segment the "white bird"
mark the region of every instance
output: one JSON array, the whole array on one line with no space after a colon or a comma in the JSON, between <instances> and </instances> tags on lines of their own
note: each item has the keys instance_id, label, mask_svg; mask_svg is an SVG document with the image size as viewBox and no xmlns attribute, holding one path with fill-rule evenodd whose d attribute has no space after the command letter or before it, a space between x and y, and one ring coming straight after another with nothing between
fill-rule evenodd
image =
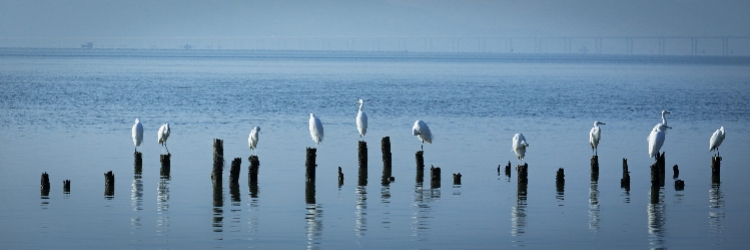
<instances>
[{"instance_id":1,"label":"white bird","mask_svg":"<svg viewBox=\"0 0 750 250\"><path fill-rule=\"evenodd\" d=\"M135 147L135 152L137 152L137 149L140 145L143 139L143 127L140 122L138 118L135 118L135 123L132 128L132 136Z\"/></svg>"},{"instance_id":2,"label":"white bird","mask_svg":"<svg viewBox=\"0 0 750 250\"><path fill-rule=\"evenodd\" d=\"M725 133L724 128L722 125L720 128L715 131L710 139L710 151L716 150L718 154L719 152L719 147L723 141L725 137Z\"/></svg>"},{"instance_id":3,"label":"white bird","mask_svg":"<svg viewBox=\"0 0 750 250\"><path fill-rule=\"evenodd\" d=\"M524 160L525 157L526 147L529 147L529 145L526 141L525 137L522 133L518 133L514 135L512 143L512 148L514 152L519 160Z\"/></svg>"},{"instance_id":4,"label":"white bird","mask_svg":"<svg viewBox=\"0 0 750 250\"><path fill-rule=\"evenodd\" d=\"M422 143L421 149L423 149L424 142L431 144L432 138L431 132L429 128L426 123L421 120L417 120L414 124L412 129L412 133L413 135L418 137L418 138Z\"/></svg>"},{"instance_id":5,"label":"white bird","mask_svg":"<svg viewBox=\"0 0 750 250\"><path fill-rule=\"evenodd\" d=\"M359 131L360 137L364 137L366 135L368 124L367 116L365 112L363 111L363 107L364 101L361 99L359 99L359 110L356 119L356 123L358 131Z\"/></svg>"},{"instance_id":6,"label":"white bird","mask_svg":"<svg viewBox=\"0 0 750 250\"><path fill-rule=\"evenodd\" d=\"M324 133L324 128L319 118L315 117L313 113L310 113L309 126L310 134L312 138L312 139L316 144L316 146L321 142L323 141Z\"/></svg>"},{"instance_id":7,"label":"white bird","mask_svg":"<svg viewBox=\"0 0 750 250\"><path fill-rule=\"evenodd\" d=\"M671 114L671 112L670 111L662 110L661 114L662 118L662 123L664 126L668 126L667 121L665 117L666 114Z\"/></svg>"},{"instance_id":8,"label":"white bird","mask_svg":"<svg viewBox=\"0 0 750 250\"><path fill-rule=\"evenodd\" d=\"M168 155L169 153L168 148L166 143L168 138L170 134L170 129L168 123L164 124L163 124L158 131L158 143L162 145L166 148Z\"/></svg>"},{"instance_id":9,"label":"white bird","mask_svg":"<svg viewBox=\"0 0 750 250\"><path fill-rule=\"evenodd\" d=\"M255 126L251 131L249 134L248 143L249 147L251 150L255 150L256 149L259 138L259 133L261 129L259 126Z\"/></svg>"},{"instance_id":10,"label":"white bird","mask_svg":"<svg viewBox=\"0 0 750 250\"><path fill-rule=\"evenodd\" d=\"M590 131L590 144L592 148L592 152L593 150L597 156L598 154L598 146L601 136L601 130L599 126L597 125L606 125L606 123L605 123L597 121L594 122L594 126Z\"/></svg>"},{"instance_id":11,"label":"white bird","mask_svg":"<svg viewBox=\"0 0 750 250\"><path fill-rule=\"evenodd\" d=\"M665 141L665 132L668 127L659 122L652 130L648 138L649 146L649 158L656 158L659 154L659 152Z\"/></svg>"}]
</instances>

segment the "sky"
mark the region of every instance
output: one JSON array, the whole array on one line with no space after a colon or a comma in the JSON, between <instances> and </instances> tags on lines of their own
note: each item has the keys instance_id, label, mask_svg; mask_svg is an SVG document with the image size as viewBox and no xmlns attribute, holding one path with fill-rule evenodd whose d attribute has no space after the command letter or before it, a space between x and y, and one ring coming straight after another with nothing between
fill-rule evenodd
<instances>
[{"instance_id":1,"label":"sky","mask_svg":"<svg viewBox=\"0 0 750 250\"><path fill-rule=\"evenodd\" d=\"M0 0L0 41L49 38L126 37L275 37L497 37L532 36L554 37L573 36L750 36L750 0L715 1L711 0L518 0L313 0L304 1L284 0L263 1L126 0Z\"/></svg>"}]
</instances>

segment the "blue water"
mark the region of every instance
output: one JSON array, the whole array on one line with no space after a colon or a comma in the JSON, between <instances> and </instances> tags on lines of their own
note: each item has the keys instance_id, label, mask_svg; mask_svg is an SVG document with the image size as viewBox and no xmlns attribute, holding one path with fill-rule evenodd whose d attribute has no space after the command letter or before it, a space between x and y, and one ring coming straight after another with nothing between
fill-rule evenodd
<instances>
[{"instance_id":1,"label":"blue water","mask_svg":"<svg viewBox=\"0 0 750 250\"><path fill-rule=\"evenodd\" d=\"M542 248L738 248L749 244L744 233L750 231L748 168L750 144L750 61L742 58L560 56L388 53L108 50L0 49L0 194L0 240L10 248L331 248L392 248L435 249L519 247ZM664 109L672 111L664 150L667 156L667 184L655 194L661 202L651 205L646 137ZM414 156L421 143L409 133L415 119L425 120L434 134L433 144L425 145L425 163L443 168L441 188L416 183ZM314 145L306 128L310 111L322 119L327 134L319 147L315 202L305 202L304 149ZM496 173L497 165L518 162L510 149L511 137L520 131L528 138L529 182L526 195L519 195L515 170L510 178ZM238 188L229 186L227 165L223 184L217 189L210 180L213 138L224 139L224 157L244 159ZM357 184L357 131L354 124L359 98L365 99L365 110L368 114L369 178L366 186ZM254 126L262 126L258 153L261 165L257 192L252 191L247 182L247 135ZM721 125L727 129L727 138L722 145L722 176L720 185L711 184L708 138ZM588 132L594 120L605 121L599 151L601 169L598 181L590 180ZM135 118L141 119L145 129L142 176L134 176L130 129ZM157 126L170 122L171 179L159 178L159 154L166 153L156 142ZM395 183L381 185L380 138L391 136ZM115 196L105 198L102 173L111 170L116 174ZM632 182L629 192L619 187L623 157L628 159ZM42 171L50 174L52 186L50 196L40 196L38 182ZM678 164L685 191L674 190L671 166ZM563 193L555 189L555 170L565 168L566 181ZM344 186L337 186L336 172L340 165L346 176ZM462 172L463 185L452 185L451 173ZM71 194L63 194L60 181L71 179Z\"/></svg>"}]
</instances>

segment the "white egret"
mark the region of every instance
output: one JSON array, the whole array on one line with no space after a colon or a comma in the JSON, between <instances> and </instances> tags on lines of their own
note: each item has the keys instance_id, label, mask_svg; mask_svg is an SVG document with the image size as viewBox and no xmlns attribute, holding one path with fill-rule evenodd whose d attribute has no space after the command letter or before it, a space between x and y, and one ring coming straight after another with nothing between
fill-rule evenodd
<instances>
[{"instance_id":1,"label":"white egret","mask_svg":"<svg viewBox=\"0 0 750 250\"><path fill-rule=\"evenodd\" d=\"M417 120L414 124L412 129L412 133L413 135L418 137L418 138L422 143L421 149L423 149L424 142L431 144L432 138L431 132L429 128L426 123L421 120Z\"/></svg>"},{"instance_id":2,"label":"white egret","mask_svg":"<svg viewBox=\"0 0 750 250\"><path fill-rule=\"evenodd\" d=\"M605 123L597 121L594 122L594 126L590 131L590 144L592 148L592 152L593 150L597 156L598 154L598 146L601 136L601 130L599 126L597 125L606 125L606 123Z\"/></svg>"},{"instance_id":3,"label":"white egret","mask_svg":"<svg viewBox=\"0 0 750 250\"><path fill-rule=\"evenodd\" d=\"M132 128L132 136L135 147L135 152L137 152L137 149L140 145L143 139L143 127L140 122L138 118L135 118L135 123Z\"/></svg>"},{"instance_id":4,"label":"white egret","mask_svg":"<svg viewBox=\"0 0 750 250\"><path fill-rule=\"evenodd\" d=\"M321 142L323 141L324 133L324 128L319 118L315 117L313 113L310 113L309 126L310 134L312 138L312 139L316 144L316 146Z\"/></svg>"},{"instance_id":5,"label":"white egret","mask_svg":"<svg viewBox=\"0 0 750 250\"><path fill-rule=\"evenodd\" d=\"M163 124L158 131L158 143L162 145L166 148L168 155L169 153L168 148L166 143L168 138L170 134L170 129L168 123L164 124Z\"/></svg>"},{"instance_id":6,"label":"white egret","mask_svg":"<svg viewBox=\"0 0 750 250\"><path fill-rule=\"evenodd\" d=\"M356 123L358 131L359 131L360 137L364 137L366 135L368 124L367 116L365 112L363 111L363 107L364 101L361 99L359 99L359 110L356 119Z\"/></svg>"},{"instance_id":7,"label":"white egret","mask_svg":"<svg viewBox=\"0 0 750 250\"><path fill-rule=\"evenodd\" d=\"M664 126L668 126L667 121L665 117L666 114L671 114L671 112L670 111L662 110L661 114L662 118L662 123Z\"/></svg>"},{"instance_id":8,"label":"white egret","mask_svg":"<svg viewBox=\"0 0 750 250\"><path fill-rule=\"evenodd\" d=\"M719 147L723 141L725 137L725 133L724 128L722 125L720 128L715 131L710 139L710 151L716 150L718 155L719 151Z\"/></svg>"},{"instance_id":9,"label":"white egret","mask_svg":"<svg viewBox=\"0 0 750 250\"><path fill-rule=\"evenodd\" d=\"M259 138L259 133L261 129L259 126L255 126L251 131L249 134L248 143L250 149L254 151L256 149Z\"/></svg>"},{"instance_id":10,"label":"white egret","mask_svg":"<svg viewBox=\"0 0 750 250\"><path fill-rule=\"evenodd\" d=\"M649 146L649 158L656 158L659 154L659 152L665 141L665 132L668 127L659 122L652 130L648 138Z\"/></svg>"},{"instance_id":11,"label":"white egret","mask_svg":"<svg viewBox=\"0 0 750 250\"><path fill-rule=\"evenodd\" d=\"M529 145L526 141L525 137L522 133L518 133L514 135L512 143L512 148L517 157L519 161L524 159L525 157L526 147L529 147Z\"/></svg>"}]
</instances>

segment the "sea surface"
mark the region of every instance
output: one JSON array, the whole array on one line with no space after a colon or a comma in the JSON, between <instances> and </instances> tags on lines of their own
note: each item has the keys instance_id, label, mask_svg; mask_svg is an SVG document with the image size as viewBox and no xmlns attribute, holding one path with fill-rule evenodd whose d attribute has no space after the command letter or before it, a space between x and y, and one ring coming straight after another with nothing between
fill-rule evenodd
<instances>
[{"instance_id":1,"label":"sea surface","mask_svg":"<svg viewBox=\"0 0 750 250\"><path fill-rule=\"evenodd\" d=\"M53 49L0 48L0 245L4 249L167 249L249 248L266 249L352 249L356 248L435 249L560 248L591 249L738 249L750 245L750 80L750 59L739 57L699 57L400 53L370 52ZM671 111L665 145L666 185L651 189L647 136L655 124L661 122L661 110ZM440 186L416 181L415 155L422 143L411 134L411 125L420 118L432 129L433 143L423 145L427 179L432 165L443 169ZM308 132L309 113L315 113L325 126L325 138L317 148L317 177L312 195L305 179L305 150L315 146ZM360 97L369 118L367 182L359 182L356 117ZM262 128L257 152L261 165L257 185L249 185L247 137L254 125ZM518 184L515 168L519 161L511 150L511 137L522 132L530 145L523 162L528 164L528 185ZM721 147L721 180L712 181L708 138L722 125L728 134ZM595 120L604 122L599 149L600 175L591 177L588 134ZM167 144L172 159L169 178L160 176L160 155L168 152L157 143L157 130L162 123L169 123L172 131ZM143 123L142 174L135 174L131 128L136 117ZM214 138L223 139L226 162L221 183L211 181ZM394 183L382 183L381 138L390 136ZM236 157L243 161L238 185L229 185L229 162ZM621 188L623 158L627 158L631 179L630 189ZM114 194L105 195L104 172L115 173ZM47 195L40 191L40 175L48 172L52 188ZM557 187L555 177L559 168L565 169L564 187ZM461 185L453 185L452 173L463 175ZM62 181L71 180L71 193L64 193ZM342 186L337 181L338 166L346 176ZM686 182L684 190L675 189L675 178ZM511 163L511 176L497 169ZM672 166L679 165L680 175L674 178Z\"/></svg>"}]
</instances>

